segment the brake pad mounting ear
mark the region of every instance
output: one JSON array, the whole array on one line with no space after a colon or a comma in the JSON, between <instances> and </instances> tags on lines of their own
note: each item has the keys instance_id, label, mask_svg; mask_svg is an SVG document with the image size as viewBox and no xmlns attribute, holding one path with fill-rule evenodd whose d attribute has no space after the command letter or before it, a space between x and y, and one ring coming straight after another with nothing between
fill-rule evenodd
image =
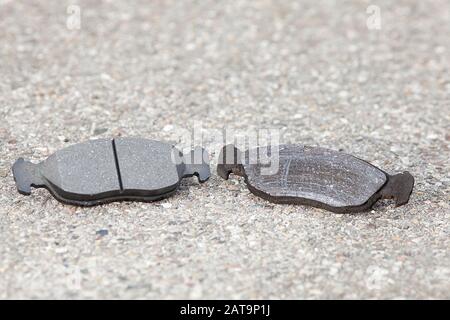
<instances>
[{"instance_id":1,"label":"brake pad mounting ear","mask_svg":"<svg viewBox=\"0 0 450 320\"><path fill-rule=\"evenodd\" d=\"M287 145L260 147L242 152L233 145L225 145L220 153L217 174L226 180L231 173L244 177L245 182L252 193L273 203L279 203L309 205L338 213L350 213L367 211L380 199L394 199L396 206L405 205L408 201L414 185L414 177L408 172L391 175L365 161L351 155L323 148L298 145ZM271 163L261 162L261 156L265 159L277 159ZM272 166L276 165L275 172L269 173L268 167Z\"/></svg>"},{"instance_id":2,"label":"brake pad mounting ear","mask_svg":"<svg viewBox=\"0 0 450 320\"><path fill-rule=\"evenodd\" d=\"M58 151L48 157L45 161L35 164L20 158L14 164L12 170L18 191L22 194L27 195L31 194L31 187L48 189L57 200L65 203L84 206L90 206L119 200L153 201L167 197L174 193L178 187L182 178L195 175L201 183L205 181L210 177L208 154L203 148L198 147L184 155L176 148L169 144L153 140L138 138L114 138L93 140L73 145Z\"/></svg>"}]
</instances>

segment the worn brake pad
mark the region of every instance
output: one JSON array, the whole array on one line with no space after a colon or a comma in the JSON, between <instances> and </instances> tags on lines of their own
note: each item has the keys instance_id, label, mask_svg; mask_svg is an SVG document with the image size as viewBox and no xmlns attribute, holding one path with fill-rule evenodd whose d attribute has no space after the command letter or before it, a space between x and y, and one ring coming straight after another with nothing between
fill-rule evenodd
<instances>
[{"instance_id":1,"label":"worn brake pad","mask_svg":"<svg viewBox=\"0 0 450 320\"><path fill-rule=\"evenodd\" d=\"M188 154L184 155L172 145L157 141L138 138L117 138L93 140L76 144L55 152L44 161L37 164L32 163L20 158L15 162L12 169L17 188L20 193L27 195L31 194L31 187L43 187L48 189L58 201L71 204L89 206L113 201L126 200L151 201L161 199L170 195L177 189L182 178L196 175L201 183L206 181L210 175L208 155L204 149L197 147Z\"/></svg>"},{"instance_id":2,"label":"worn brake pad","mask_svg":"<svg viewBox=\"0 0 450 320\"><path fill-rule=\"evenodd\" d=\"M243 177L250 191L256 195L275 203L302 204L321 208L338 213L349 213L369 210L378 199L394 199L397 207L407 203L414 185L414 179L409 172L391 175L363 160L347 154L323 148L294 145L284 145L272 147L263 147L247 150L243 153L233 145L226 145L222 150L216 172L223 178L227 180L230 172ZM269 168L273 163L268 163L267 159L275 159L276 151L278 156L274 172L270 172Z\"/></svg>"}]
</instances>

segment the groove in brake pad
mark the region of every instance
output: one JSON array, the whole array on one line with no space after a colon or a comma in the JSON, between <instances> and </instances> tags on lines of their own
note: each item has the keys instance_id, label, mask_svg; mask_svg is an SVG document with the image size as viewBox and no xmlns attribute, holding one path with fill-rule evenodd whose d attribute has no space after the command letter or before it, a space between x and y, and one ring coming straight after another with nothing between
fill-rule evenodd
<instances>
[{"instance_id":1,"label":"groove in brake pad","mask_svg":"<svg viewBox=\"0 0 450 320\"><path fill-rule=\"evenodd\" d=\"M172 145L157 141L138 138L117 138L93 140L73 145L56 152L40 163L35 164L20 158L15 162L12 169L17 188L20 193L27 195L31 194L31 187L43 187L48 189L58 201L70 204L89 206L114 201L125 200L152 201L164 198L175 192L179 185L182 178L196 175L201 183L205 181L210 177L210 171L207 152L199 147L184 155Z\"/></svg>"},{"instance_id":2,"label":"groove in brake pad","mask_svg":"<svg viewBox=\"0 0 450 320\"><path fill-rule=\"evenodd\" d=\"M380 199L394 199L397 207L407 203L414 185L414 179L409 172L391 175L363 160L347 154L323 148L294 145L284 145L268 147L263 147L247 150L243 153L233 145L223 146L216 172L223 178L227 180L230 172L243 177L250 191L256 195L275 203L300 204L314 206L338 213L349 213L367 211ZM270 166L275 169L271 173Z\"/></svg>"}]
</instances>

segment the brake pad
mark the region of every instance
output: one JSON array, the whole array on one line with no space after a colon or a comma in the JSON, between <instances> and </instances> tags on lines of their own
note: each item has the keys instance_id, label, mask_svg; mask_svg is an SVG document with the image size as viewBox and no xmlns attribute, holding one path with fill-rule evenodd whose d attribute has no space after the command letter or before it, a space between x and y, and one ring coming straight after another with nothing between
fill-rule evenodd
<instances>
[{"instance_id":1,"label":"brake pad","mask_svg":"<svg viewBox=\"0 0 450 320\"><path fill-rule=\"evenodd\" d=\"M113 201L125 200L152 201L162 199L174 193L178 187L182 178L196 175L201 183L205 181L210 177L210 171L207 152L199 147L184 155L172 145L157 141L138 138L117 138L93 140L73 145L58 151L48 157L45 161L35 164L20 158L15 162L12 169L18 191L22 194L29 195L32 187L38 188L43 187L49 190L56 199L62 202L75 205L90 206Z\"/></svg>"},{"instance_id":2,"label":"brake pad","mask_svg":"<svg viewBox=\"0 0 450 320\"><path fill-rule=\"evenodd\" d=\"M347 154L323 148L298 145L282 145L274 147L263 147L247 150L243 153L233 145L227 145L222 149L217 168L218 175L227 180L230 173L243 176L249 190L256 195L274 203L279 203L309 205L338 213L351 213L369 210L378 199L394 199L396 206L407 204L414 185L414 177L408 172L391 175L363 160ZM274 156L278 156L275 171L268 175L269 167L274 164L267 159L275 159Z\"/></svg>"}]
</instances>

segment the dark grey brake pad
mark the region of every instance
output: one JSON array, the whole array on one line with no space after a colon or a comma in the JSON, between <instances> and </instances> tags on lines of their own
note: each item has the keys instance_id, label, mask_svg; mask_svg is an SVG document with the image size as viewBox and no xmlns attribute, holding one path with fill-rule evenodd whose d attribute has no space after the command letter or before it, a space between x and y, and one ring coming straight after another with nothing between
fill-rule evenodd
<instances>
[{"instance_id":1,"label":"dark grey brake pad","mask_svg":"<svg viewBox=\"0 0 450 320\"><path fill-rule=\"evenodd\" d=\"M414 179L409 172L391 175L363 160L344 153L322 148L297 145L283 145L272 147L263 147L247 150L243 154L234 145L226 145L222 150L216 172L223 178L227 180L230 172L243 177L250 191L255 194L274 203L303 204L321 208L338 213L349 213L369 210L378 199L394 199L397 207L407 203L414 185ZM276 163L275 171L270 172L269 167ZM268 163L267 159L273 159L272 163Z\"/></svg>"},{"instance_id":2,"label":"dark grey brake pad","mask_svg":"<svg viewBox=\"0 0 450 320\"><path fill-rule=\"evenodd\" d=\"M31 187L45 187L60 201L69 204L90 206L113 201L124 200L153 201L169 196L177 189L182 178L196 175L201 183L205 181L210 177L210 171L207 152L199 147L184 155L172 145L157 141L138 138L117 138L93 140L70 146L54 153L41 163L35 164L20 158L14 164L12 169L17 188L20 193L27 195L31 194Z\"/></svg>"}]
</instances>

